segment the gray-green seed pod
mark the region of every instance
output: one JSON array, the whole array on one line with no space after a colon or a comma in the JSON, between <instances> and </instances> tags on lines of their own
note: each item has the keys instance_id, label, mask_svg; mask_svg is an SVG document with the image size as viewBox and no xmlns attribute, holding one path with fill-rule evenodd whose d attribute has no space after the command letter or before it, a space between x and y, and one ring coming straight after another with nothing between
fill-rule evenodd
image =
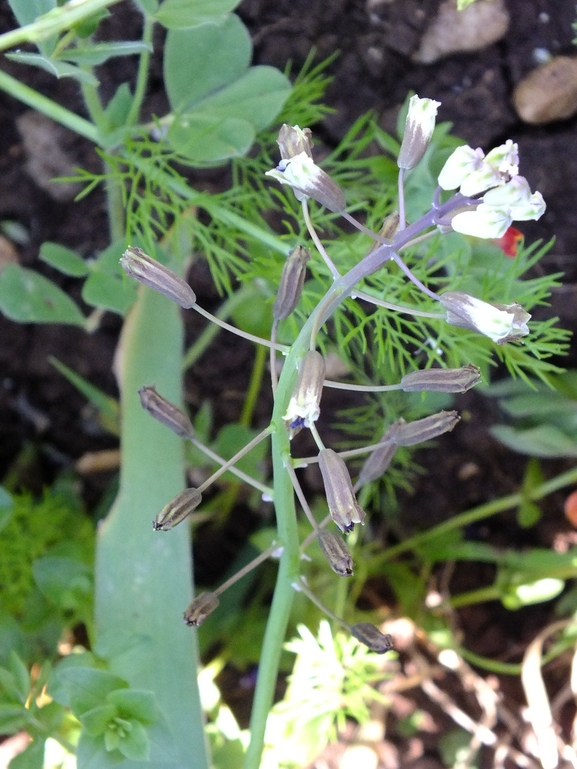
<instances>
[{"instance_id":1,"label":"gray-green seed pod","mask_svg":"<svg viewBox=\"0 0 577 769\"><path fill-rule=\"evenodd\" d=\"M205 620L219 605L219 600L216 594L211 592L203 592L196 596L193 600L183 615L184 621L187 625L196 627L201 625Z\"/></svg>"},{"instance_id":2,"label":"gray-green seed pod","mask_svg":"<svg viewBox=\"0 0 577 769\"><path fill-rule=\"evenodd\" d=\"M350 532L356 523L364 524L365 513L357 502L348 470L343 459L331 449L323 449L318 456L319 467L322 475L329 511L332 519L342 532Z\"/></svg>"},{"instance_id":3,"label":"gray-green seed pod","mask_svg":"<svg viewBox=\"0 0 577 769\"><path fill-rule=\"evenodd\" d=\"M189 284L179 276L156 260L144 253L141 249L130 246L124 253L120 260L120 264L126 273L141 283L159 292L185 309L191 308L196 302L196 296Z\"/></svg>"},{"instance_id":4,"label":"gray-green seed pod","mask_svg":"<svg viewBox=\"0 0 577 769\"><path fill-rule=\"evenodd\" d=\"M393 648L393 641L391 635L381 633L373 624L366 622L362 622L351 625L351 634L358 640L370 649L370 650L379 654L383 654Z\"/></svg>"},{"instance_id":5,"label":"gray-green seed pod","mask_svg":"<svg viewBox=\"0 0 577 769\"><path fill-rule=\"evenodd\" d=\"M455 411L442 411L422 419L402 424L397 424L390 430L389 437L390 441L398 446L410 446L435 438L446 432L451 431L460 420L459 414Z\"/></svg>"},{"instance_id":6,"label":"gray-green seed pod","mask_svg":"<svg viewBox=\"0 0 577 769\"><path fill-rule=\"evenodd\" d=\"M477 384L481 378L480 369L470 364L456 369L445 369L435 368L412 372L401 379L401 387L403 391L408 392L432 391L450 393L461 393L465 392Z\"/></svg>"},{"instance_id":7,"label":"gray-green seed pod","mask_svg":"<svg viewBox=\"0 0 577 769\"><path fill-rule=\"evenodd\" d=\"M353 560L346 544L341 537L333 532L324 531L320 531L318 535L318 542L332 570L339 576L351 576L353 573Z\"/></svg>"},{"instance_id":8,"label":"gray-green seed pod","mask_svg":"<svg viewBox=\"0 0 577 769\"><path fill-rule=\"evenodd\" d=\"M167 531L173 528L187 518L198 506L202 500L202 494L195 488L187 488L179 494L164 507L156 517L152 524L155 531Z\"/></svg>"},{"instance_id":9,"label":"gray-green seed pod","mask_svg":"<svg viewBox=\"0 0 577 769\"><path fill-rule=\"evenodd\" d=\"M300 245L291 251L284 265L277 295L273 307L273 318L277 321L285 320L293 311L297 305L301 295L306 274L306 265L310 258L310 251Z\"/></svg>"},{"instance_id":10,"label":"gray-green seed pod","mask_svg":"<svg viewBox=\"0 0 577 769\"><path fill-rule=\"evenodd\" d=\"M138 390L142 407L148 411L155 419L171 429L175 433L184 438L192 438L194 435L194 430L189 418L183 411L159 394L156 390L154 386L144 386Z\"/></svg>"},{"instance_id":11,"label":"gray-green seed pod","mask_svg":"<svg viewBox=\"0 0 577 769\"><path fill-rule=\"evenodd\" d=\"M358 482L359 487L377 479L381 478L388 468L397 449L397 444L389 443L376 449L369 455L361 468L359 475ZM381 440L383 441L387 440L390 433L398 423L396 423L384 433Z\"/></svg>"}]
</instances>

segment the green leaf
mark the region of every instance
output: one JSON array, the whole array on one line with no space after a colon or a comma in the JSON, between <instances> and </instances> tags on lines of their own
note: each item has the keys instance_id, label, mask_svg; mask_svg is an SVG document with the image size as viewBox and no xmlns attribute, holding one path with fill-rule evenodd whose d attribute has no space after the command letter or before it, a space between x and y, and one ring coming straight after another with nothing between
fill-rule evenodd
<instances>
[{"instance_id":1,"label":"green leaf","mask_svg":"<svg viewBox=\"0 0 577 769\"><path fill-rule=\"evenodd\" d=\"M33 564L33 576L38 587L44 596L65 611L76 611L81 608L89 601L92 594L92 582L90 568L85 564L72 558L64 557L47 556L35 560Z\"/></svg>"},{"instance_id":2,"label":"green leaf","mask_svg":"<svg viewBox=\"0 0 577 769\"><path fill-rule=\"evenodd\" d=\"M102 272L95 271L88 278L83 286L82 295L83 300L88 304L115 312L123 316L134 302L136 297L136 288L133 283L120 277Z\"/></svg>"},{"instance_id":3,"label":"green leaf","mask_svg":"<svg viewBox=\"0 0 577 769\"><path fill-rule=\"evenodd\" d=\"M131 723L132 729L119 740L118 749L126 758L136 761L148 760L150 753L150 742L145 728L138 721L132 720Z\"/></svg>"},{"instance_id":4,"label":"green leaf","mask_svg":"<svg viewBox=\"0 0 577 769\"><path fill-rule=\"evenodd\" d=\"M8 668L13 675L17 694L20 702L24 705L29 697L31 686L31 681L28 669L16 652L11 650L8 660Z\"/></svg>"},{"instance_id":5,"label":"green leaf","mask_svg":"<svg viewBox=\"0 0 577 769\"><path fill-rule=\"evenodd\" d=\"M40 54L23 52L19 53L11 53L5 54L6 58L16 62L41 68L57 78L71 77L82 83L96 87L100 84L96 77L90 72L68 63L56 60Z\"/></svg>"},{"instance_id":6,"label":"green leaf","mask_svg":"<svg viewBox=\"0 0 577 769\"><path fill-rule=\"evenodd\" d=\"M542 515L541 511L538 505L530 500L526 500L519 506L516 516L518 524L523 528L529 528L536 524L541 519Z\"/></svg>"},{"instance_id":7,"label":"green leaf","mask_svg":"<svg viewBox=\"0 0 577 769\"><path fill-rule=\"evenodd\" d=\"M99 413L103 427L113 434L118 436L119 432L120 412L118 401L108 395L98 388L93 385L53 356L51 356L48 361L81 393L96 407Z\"/></svg>"},{"instance_id":8,"label":"green leaf","mask_svg":"<svg viewBox=\"0 0 577 769\"><path fill-rule=\"evenodd\" d=\"M42 244L40 248L39 256L41 260L67 275L75 277L82 277L89 274L90 268L80 255L68 248L59 244L47 241Z\"/></svg>"},{"instance_id":9,"label":"green leaf","mask_svg":"<svg viewBox=\"0 0 577 769\"><path fill-rule=\"evenodd\" d=\"M70 686L70 683L66 677L67 671L81 669L98 669L98 661L92 652L86 652L68 655L60 661L49 677L47 690L50 697L62 706L70 708L70 695L74 688Z\"/></svg>"},{"instance_id":10,"label":"green leaf","mask_svg":"<svg viewBox=\"0 0 577 769\"><path fill-rule=\"evenodd\" d=\"M165 85L171 106L176 111L189 108L203 98L236 80L249 67L252 51L250 37L247 30L237 16L231 15L221 24L209 24L186 30L169 30L165 43L164 66Z\"/></svg>"},{"instance_id":11,"label":"green leaf","mask_svg":"<svg viewBox=\"0 0 577 769\"><path fill-rule=\"evenodd\" d=\"M97 43L73 49L66 49L59 54L58 59L84 65L93 66L99 65L114 57L137 55L147 51L152 51L152 47L144 42L138 41L120 41L112 43Z\"/></svg>"},{"instance_id":12,"label":"green leaf","mask_svg":"<svg viewBox=\"0 0 577 769\"><path fill-rule=\"evenodd\" d=\"M135 3L140 9L143 14L149 16L153 16L157 12L159 4L158 0L135 0Z\"/></svg>"},{"instance_id":13,"label":"green leaf","mask_svg":"<svg viewBox=\"0 0 577 769\"><path fill-rule=\"evenodd\" d=\"M158 717L158 710L154 692L143 690L130 689L126 690L116 690L110 693L107 697L107 701L115 706L120 716L127 719L135 719L143 724L149 724L154 722Z\"/></svg>"},{"instance_id":14,"label":"green leaf","mask_svg":"<svg viewBox=\"0 0 577 769\"><path fill-rule=\"evenodd\" d=\"M21 267L15 264L9 264L0 272L0 309L9 319L19 322L61 323L84 327L84 317L77 306L56 284L35 272Z\"/></svg>"},{"instance_id":15,"label":"green leaf","mask_svg":"<svg viewBox=\"0 0 577 769\"><path fill-rule=\"evenodd\" d=\"M4 703L0 703L0 733L4 735L13 734L25 728L28 722L29 712L24 706L12 705Z\"/></svg>"},{"instance_id":16,"label":"green leaf","mask_svg":"<svg viewBox=\"0 0 577 769\"><path fill-rule=\"evenodd\" d=\"M219 116L207 116L202 114L188 113L176 119L169 130L167 138L175 151L185 157L194 164L217 162L246 153L254 141L255 133L252 124L245 120L234 118L223 118Z\"/></svg>"},{"instance_id":17,"label":"green leaf","mask_svg":"<svg viewBox=\"0 0 577 769\"><path fill-rule=\"evenodd\" d=\"M85 713L98 706L106 704L106 697L110 692L120 688L127 688L128 684L121 678L106 671L83 667L70 667L59 673L59 678L68 687L71 710L79 718Z\"/></svg>"},{"instance_id":18,"label":"green leaf","mask_svg":"<svg viewBox=\"0 0 577 769\"><path fill-rule=\"evenodd\" d=\"M155 19L164 26L170 29L186 28L209 22L213 23L219 21L223 15L231 11L239 4L239 0L165 0L155 14Z\"/></svg>"},{"instance_id":19,"label":"green leaf","mask_svg":"<svg viewBox=\"0 0 577 769\"><path fill-rule=\"evenodd\" d=\"M9 4L18 22L19 26L24 26L31 23L41 16L57 7L57 0L9 0Z\"/></svg>"},{"instance_id":20,"label":"green leaf","mask_svg":"<svg viewBox=\"0 0 577 769\"><path fill-rule=\"evenodd\" d=\"M108 121L109 130L117 129L125 126L127 118L129 114L133 98L129 84L125 82L120 85L112 98L108 103L105 109L105 114Z\"/></svg>"},{"instance_id":21,"label":"green leaf","mask_svg":"<svg viewBox=\"0 0 577 769\"><path fill-rule=\"evenodd\" d=\"M103 735L115 717L117 713L115 706L111 704L104 704L96 707L82 714L80 720L87 733L92 736L96 736Z\"/></svg>"},{"instance_id":22,"label":"green leaf","mask_svg":"<svg viewBox=\"0 0 577 769\"><path fill-rule=\"evenodd\" d=\"M37 737L24 751L11 760L9 765L9 769L43 769L44 765L45 740Z\"/></svg>"},{"instance_id":23,"label":"green leaf","mask_svg":"<svg viewBox=\"0 0 577 769\"><path fill-rule=\"evenodd\" d=\"M504 425L496 425L490 429L491 434L510 448L521 453L539 457L577 457L577 442L573 440L558 428L549 424L544 424L533 428L525 429L517 429Z\"/></svg>"}]
</instances>

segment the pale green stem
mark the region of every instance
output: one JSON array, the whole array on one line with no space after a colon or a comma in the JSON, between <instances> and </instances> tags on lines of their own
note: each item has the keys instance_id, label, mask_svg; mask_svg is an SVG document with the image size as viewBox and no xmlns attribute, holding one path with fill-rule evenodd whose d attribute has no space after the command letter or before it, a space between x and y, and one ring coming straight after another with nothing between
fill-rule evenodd
<instances>
[{"instance_id":1,"label":"pale green stem","mask_svg":"<svg viewBox=\"0 0 577 769\"><path fill-rule=\"evenodd\" d=\"M268 487L232 465L233 466L228 467L228 471L233 474L246 483L260 491L264 495L272 499L273 492L272 488ZM188 440L207 456L218 464L223 465L227 462L221 457L194 437L189 437Z\"/></svg>"},{"instance_id":2,"label":"pale green stem","mask_svg":"<svg viewBox=\"0 0 577 769\"><path fill-rule=\"evenodd\" d=\"M146 91L151 54L152 40L154 21L149 17L145 15L143 29L142 40L149 48L140 54L134 94L130 109L126 119L126 124L130 125L137 124L143 99Z\"/></svg>"},{"instance_id":3,"label":"pale green stem","mask_svg":"<svg viewBox=\"0 0 577 769\"><path fill-rule=\"evenodd\" d=\"M248 563L213 591L216 596L220 595L230 587L273 555L279 549L277 545L273 544Z\"/></svg>"},{"instance_id":4,"label":"pale green stem","mask_svg":"<svg viewBox=\"0 0 577 769\"><path fill-rule=\"evenodd\" d=\"M401 384L391 385L371 386L373 385L358 385L351 383L338 382L329 380L325 380L323 386L328 388L364 392L383 392L402 389Z\"/></svg>"},{"instance_id":5,"label":"pale green stem","mask_svg":"<svg viewBox=\"0 0 577 769\"><path fill-rule=\"evenodd\" d=\"M390 303L377 298L363 291L354 290L350 296L355 299L361 299L377 306L417 317L425 317L444 320L446 317L446 313L441 313L429 312Z\"/></svg>"},{"instance_id":6,"label":"pale green stem","mask_svg":"<svg viewBox=\"0 0 577 769\"><path fill-rule=\"evenodd\" d=\"M119 0L77 0L73 3L68 3L60 7L55 8L44 14L31 23L0 35L0 51L19 45L25 42L38 43L64 31L101 10L115 4Z\"/></svg>"},{"instance_id":7,"label":"pale green stem","mask_svg":"<svg viewBox=\"0 0 577 769\"><path fill-rule=\"evenodd\" d=\"M351 626L345 621L326 606L310 589L304 577L302 577L292 585L294 589L305 594L318 608L335 622L346 629L350 632Z\"/></svg>"},{"instance_id":8,"label":"pale green stem","mask_svg":"<svg viewBox=\"0 0 577 769\"><path fill-rule=\"evenodd\" d=\"M266 438L271 432L271 428L270 426L266 428L248 443L230 459L225 461L226 462L205 481L198 487L198 491L202 492L228 470L235 465L238 461Z\"/></svg>"},{"instance_id":9,"label":"pale green stem","mask_svg":"<svg viewBox=\"0 0 577 769\"><path fill-rule=\"evenodd\" d=\"M256 346L255 360L252 369L251 376L245 397L242 411L238 421L241 426L250 427L261 389L267 358L267 352L265 348L261 346Z\"/></svg>"},{"instance_id":10,"label":"pale green stem","mask_svg":"<svg viewBox=\"0 0 577 769\"><path fill-rule=\"evenodd\" d=\"M295 492L303 510L311 525L315 533L318 534L319 529L318 524L312 512L296 475L296 473L289 458L285 464L285 467L291 479Z\"/></svg>"},{"instance_id":11,"label":"pale green stem","mask_svg":"<svg viewBox=\"0 0 577 769\"><path fill-rule=\"evenodd\" d=\"M278 383L278 377L276 365L276 353L274 347L277 339L278 321L274 319L271 331L271 346L269 350L269 361L271 381L271 385L273 396L276 394Z\"/></svg>"},{"instance_id":12,"label":"pale green stem","mask_svg":"<svg viewBox=\"0 0 577 769\"><path fill-rule=\"evenodd\" d=\"M308 231L317 249L334 278L338 278L340 274L338 270L332 261L322 243L320 240L311 220L309 211L307 198L302 199L302 208L303 214Z\"/></svg>"},{"instance_id":13,"label":"pale green stem","mask_svg":"<svg viewBox=\"0 0 577 769\"><path fill-rule=\"evenodd\" d=\"M405 203L404 190L404 176L405 170L400 167L398 177L398 192L399 214L399 229L401 230L405 229L406 225Z\"/></svg>"},{"instance_id":14,"label":"pale green stem","mask_svg":"<svg viewBox=\"0 0 577 769\"><path fill-rule=\"evenodd\" d=\"M273 346L270 340L265 339L241 330L219 319L201 307L197 303L190 309L193 309L201 315L222 328L227 330L236 335L246 339L256 344L262 345L269 348ZM275 344L273 348L285 353L288 349L287 345Z\"/></svg>"}]
</instances>

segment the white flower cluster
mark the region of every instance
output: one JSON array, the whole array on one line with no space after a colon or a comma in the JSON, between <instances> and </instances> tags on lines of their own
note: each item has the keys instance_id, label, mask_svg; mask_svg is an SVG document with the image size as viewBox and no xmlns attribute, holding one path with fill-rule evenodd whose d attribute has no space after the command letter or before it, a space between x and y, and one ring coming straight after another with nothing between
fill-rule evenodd
<instances>
[{"instance_id":1,"label":"white flower cluster","mask_svg":"<svg viewBox=\"0 0 577 769\"><path fill-rule=\"evenodd\" d=\"M532 193L526 179L518 174L518 145L511 140L491 151L485 156L482 150L464 146L457 148L447 160L438 178L439 186L445 190L458 189L466 198L485 192L476 209L459 212L451 220L451 227L458 232L483 238L500 238L515 221L539 219L545 210L545 203L540 192Z\"/></svg>"}]
</instances>

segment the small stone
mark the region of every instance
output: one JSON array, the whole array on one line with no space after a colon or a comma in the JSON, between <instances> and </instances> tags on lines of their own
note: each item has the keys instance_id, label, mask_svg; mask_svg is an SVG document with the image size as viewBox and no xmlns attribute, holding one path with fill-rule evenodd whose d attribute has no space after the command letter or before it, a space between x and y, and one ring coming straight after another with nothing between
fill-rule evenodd
<instances>
[{"instance_id":1,"label":"small stone","mask_svg":"<svg viewBox=\"0 0 577 769\"><path fill-rule=\"evenodd\" d=\"M542 65L534 70L517 85L513 97L515 107L518 114L523 121L530 124L544 124L568 118L577 113L577 57L559 56Z\"/></svg>"},{"instance_id":2,"label":"small stone","mask_svg":"<svg viewBox=\"0 0 577 769\"><path fill-rule=\"evenodd\" d=\"M508 30L510 19L504 0L479 0L462 11L457 10L456 0L447 0L441 4L437 15L425 32L419 50L413 55L413 60L419 63L430 64L453 53L480 50L500 40Z\"/></svg>"}]
</instances>

